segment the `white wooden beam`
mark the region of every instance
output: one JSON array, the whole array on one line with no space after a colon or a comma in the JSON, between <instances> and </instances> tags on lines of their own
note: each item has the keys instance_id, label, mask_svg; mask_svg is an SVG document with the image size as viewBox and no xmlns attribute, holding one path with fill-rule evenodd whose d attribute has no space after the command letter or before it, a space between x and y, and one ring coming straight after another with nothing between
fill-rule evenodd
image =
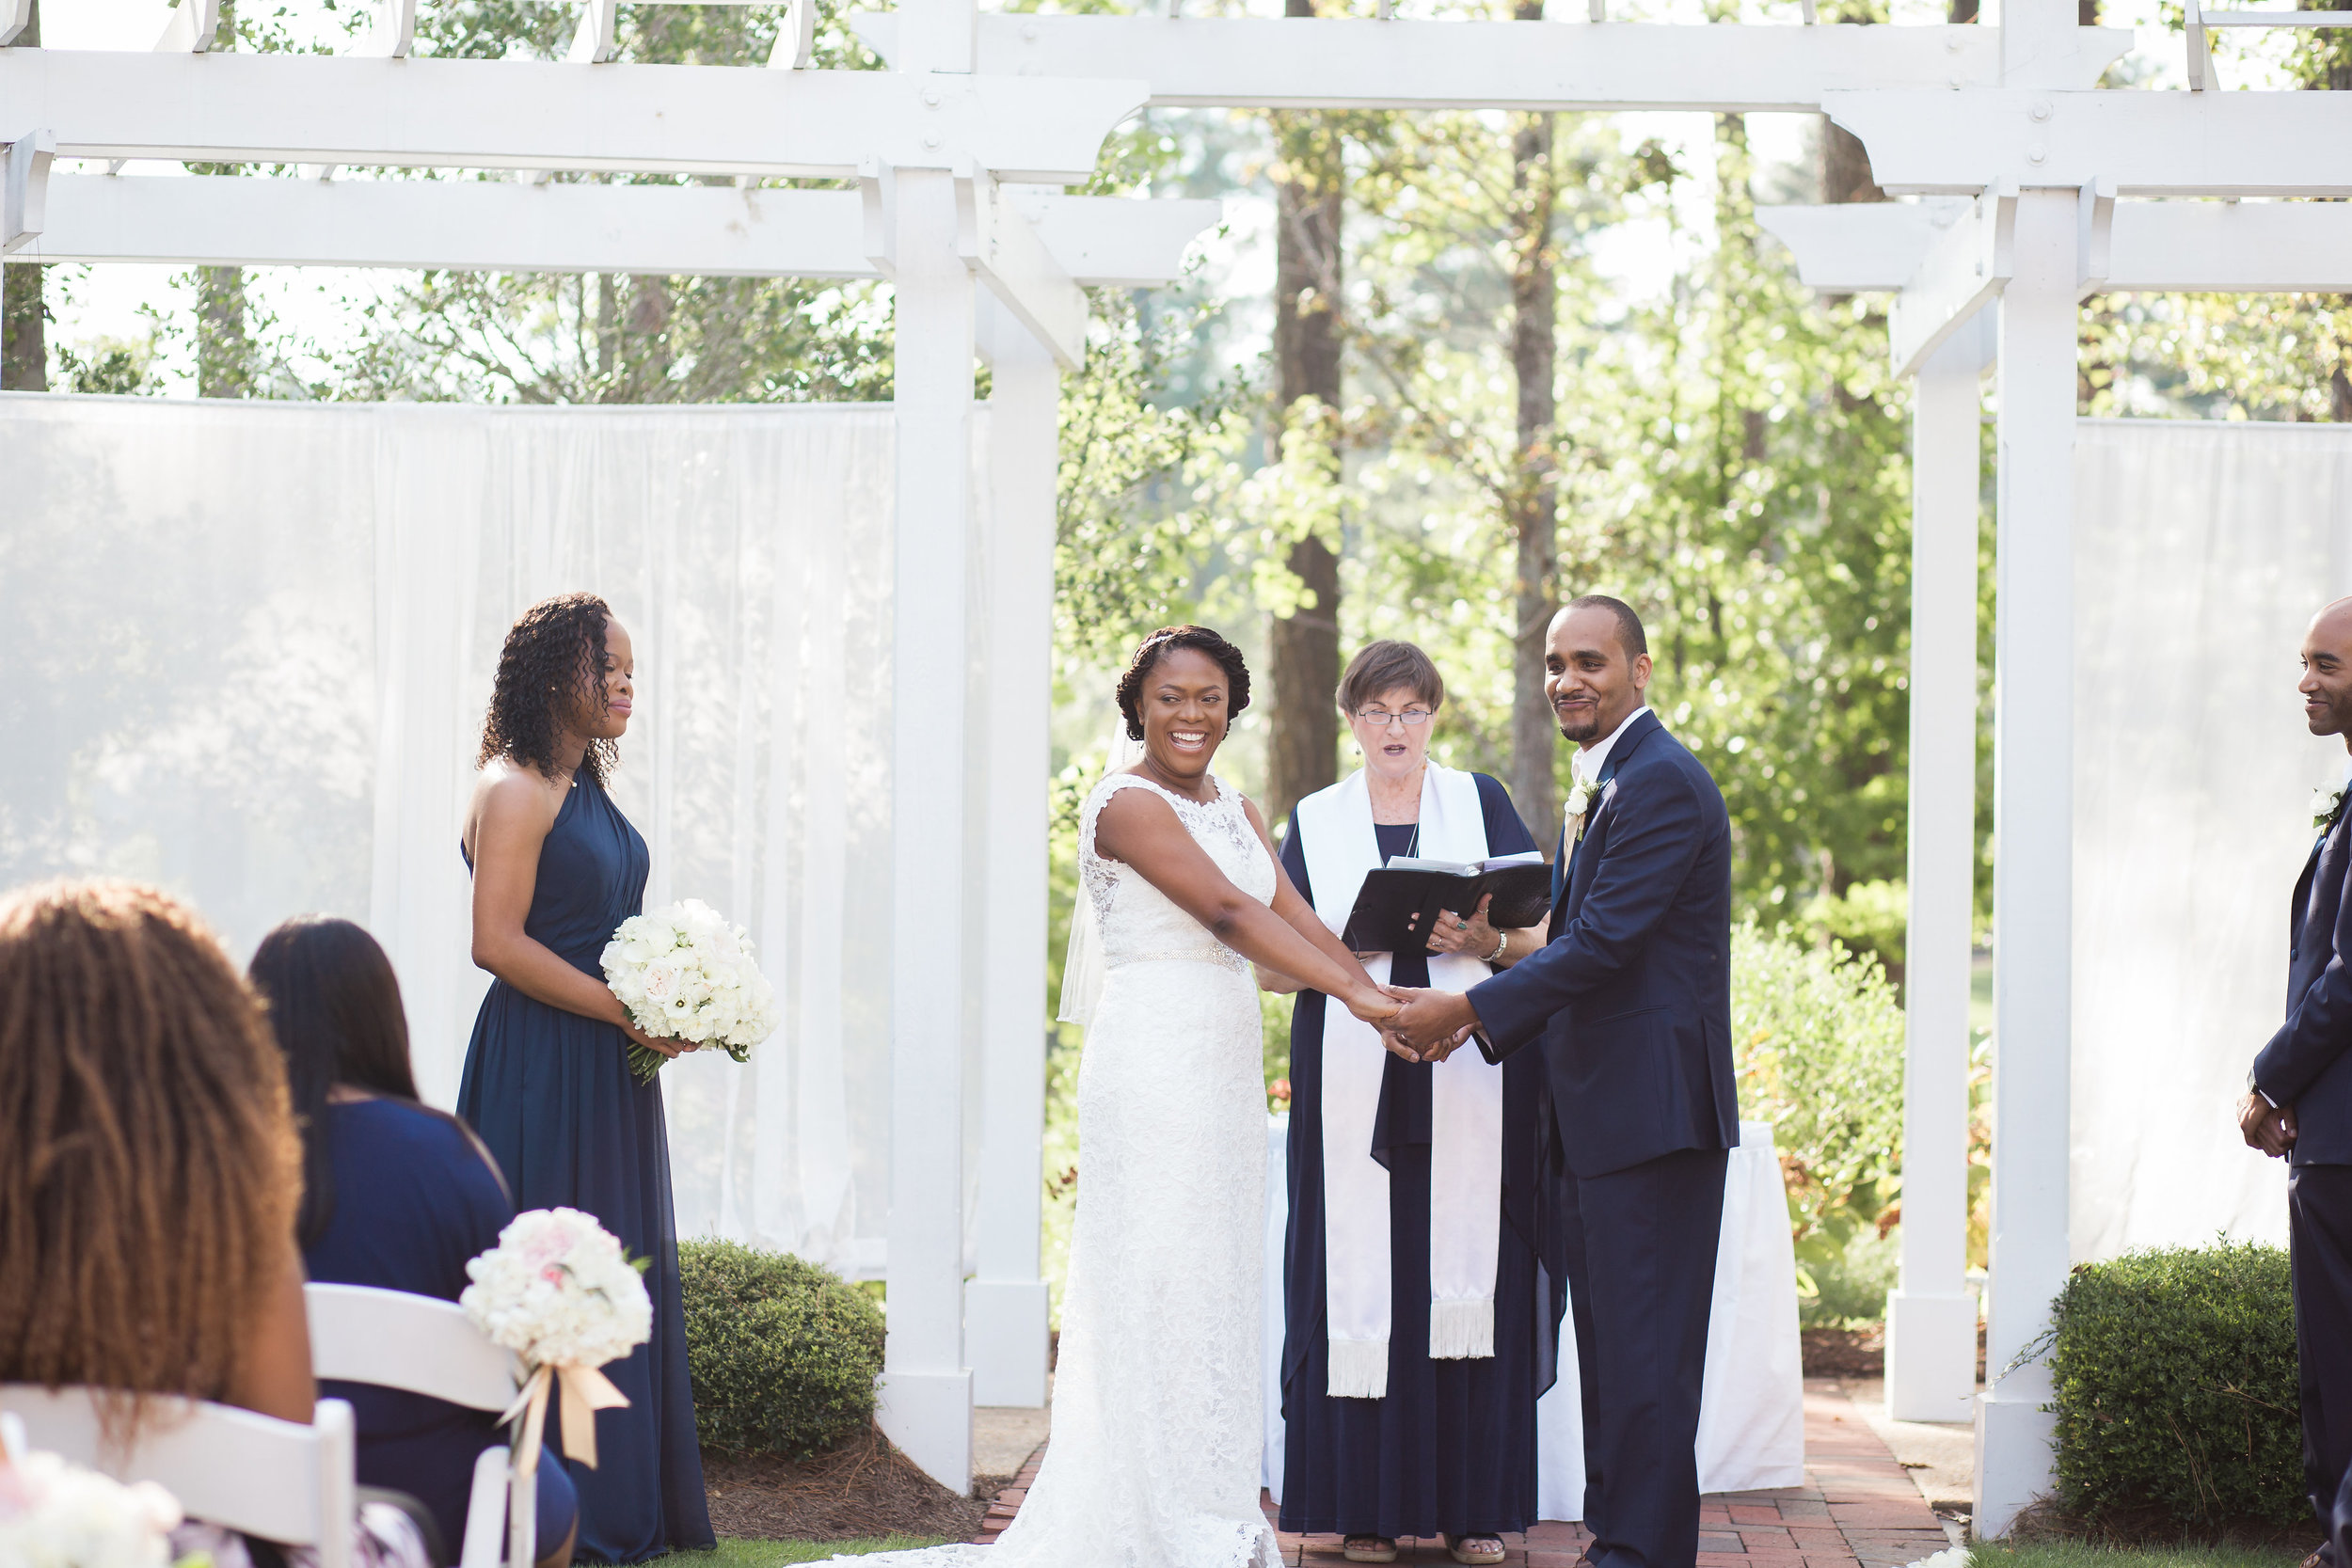
<instances>
[{"instance_id":1,"label":"white wooden beam","mask_svg":"<svg viewBox=\"0 0 2352 1568\"><path fill-rule=\"evenodd\" d=\"M958 251L998 301L1034 335L1064 370L1077 370L1083 363L1088 309L1085 294L1023 215L1008 201L993 182L984 175L958 182Z\"/></svg>"},{"instance_id":2,"label":"white wooden beam","mask_svg":"<svg viewBox=\"0 0 2352 1568\"><path fill-rule=\"evenodd\" d=\"M0 0L0 49L8 46L30 25L34 0Z\"/></svg>"},{"instance_id":3,"label":"white wooden beam","mask_svg":"<svg viewBox=\"0 0 2352 1568\"><path fill-rule=\"evenodd\" d=\"M956 179L949 172L912 168L895 173L895 528L892 663L890 1129L887 1289L890 1312L876 1419L894 1443L932 1477L958 1493L970 1489L972 1378L963 1346L963 1105L969 964L976 936L966 913L967 696L960 678L965 667L973 492L974 277L957 252ZM943 693L941 669L959 676Z\"/></svg>"},{"instance_id":4,"label":"white wooden beam","mask_svg":"<svg viewBox=\"0 0 2352 1568\"><path fill-rule=\"evenodd\" d=\"M1900 1280L1887 1303L1884 1388L1888 1414L1895 1419L1954 1422L1973 1417L1978 1311L1966 1284L1970 1023L1976 830L1976 779L1981 375L1985 335L1969 331L1948 341L1920 368L1914 391L1908 874L1909 903L1904 968L1906 1053Z\"/></svg>"},{"instance_id":5,"label":"white wooden beam","mask_svg":"<svg viewBox=\"0 0 2352 1568\"><path fill-rule=\"evenodd\" d=\"M2013 244L2017 194L1989 192L1935 241L1891 307L1888 325L1890 358L1899 375L1909 375L1953 333L2003 290L2014 271Z\"/></svg>"},{"instance_id":6,"label":"white wooden beam","mask_svg":"<svg viewBox=\"0 0 2352 1568\"><path fill-rule=\"evenodd\" d=\"M2352 293L2352 204L2322 201L2117 201L2102 182L2077 197L2079 292ZM1954 326L1966 322L2011 275L2011 261L1997 222L1988 230L1976 203L1934 197L1921 202L1759 208L1759 221L1794 251L1801 279L1811 288L1847 292L1900 291L1890 320L1890 350L1899 372L1915 372Z\"/></svg>"},{"instance_id":7,"label":"white wooden beam","mask_svg":"<svg viewBox=\"0 0 2352 1568\"><path fill-rule=\"evenodd\" d=\"M277 164L603 170L849 178L870 157L902 168L987 168L1005 178L1064 185L1089 178L1104 136L1146 100L1142 81L1033 80L867 71L792 71L688 66L611 65L591 72L560 63L220 53L199 56L95 52L0 50L0 101L16 122L51 126L61 156Z\"/></svg>"},{"instance_id":8,"label":"white wooden beam","mask_svg":"<svg viewBox=\"0 0 2352 1568\"><path fill-rule=\"evenodd\" d=\"M1978 1398L1973 1528L1980 1539L1999 1538L2053 1481L2051 1381L2047 1359L2026 1354L2045 1329L2071 1266L2070 1231L2074 621L2074 446L2076 408L2079 199L2075 191L2026 190L2017 197L2012 243L2015 274L2000 299L1994 741L1995 819L1993 1144L1987 1332L1988 1391Z\"/></svg>"},{"instance_id":9,"label":"white wooden beam","mask_svg":"<svg viewBox=\"0 0 2352 1568\"><path fill-rule=\"evenodd\" d=\"M1972 211L1972 201L1958 198L1931 198L1921 201L1765 206L1756 209L1760 226L1787 245L1797 261L1800 278L1807 287L1827 292L1851 293L1899 289L1913 277L1935 242Z\"/></svg>"},{"instance_id":10,"label":"white wooden beam","mask_svg":"<svg viewBox=\"0 0 2352 1568\"><path fill-rule=\"evenodd\" d=\"M976 762L984 816L970 863L985 867L976 905L985 1102L977 1211L977 1272L965 1288L966 1341L977 1405L1038 1407L1046 1403L1051 1300L1041 1269L1043 1131L1047 1030L1042 982L1047 958L1054 554L1056 537L1059 372L1054 356L990 294L977 299L978 342L992 367L983 615L971 633L976 664L985 672L987 721Z\"/></svg>"},{"instance_id":11,"label":"white wooden beam","mask_svg":"<svg viewBox=\"0 0 2352 1568\"><path fill-rule=\"evenodd\" d=\"M1885 90L1835 91L1823 95L1824 112L1865 143L1876 181L1890 193L1975 194L2005 179L2019 188L2089 185L2104 180L2120 196L2352 197L2352 94L2299 91L2228 93L1979 89L1942 93Z\"/></svg>"},{"instance_id":12,"label":"white wooden beam","mask_svg":"<svg viewBox=\"0 0 2352 1568\"><path fill-rule=\"evenodd\" d=\"M994 75L1148 78L1153 105L1353 109L1507 108L1531 110L1682 109L1749 112L1817 110L1829 90L1867 87L1948 88L1998 84L2001 42L1996 27L1864 25L1785 26L1065 15L993 12L979 17L976 70ZM2087 87L2133 44L2127 29L2082 29L2071 85ZM860 36L886 58L897 51L900 13L861 10L851 16Z\"/></svg>"},{"instance_id":13,"label":"white wooden beam","mask_svg":"<svg viewBox=\"0 0 2352 1568\"><path fill-rule=\"evenodd\" d=\"M389 58L405 57L410 54L413 44L417 0L376 0L370 29L355 52L363 56Z\"/></svg>"},{"instance_id":14,"label":"white wooden beam","mask_svg":"<svg viewBox=\"0 0 2352 1568\"><path fill-rule=\"evenodd\" d=\"M166 262L185 265L320 265L474 271L867 278L883 275L870 256L857 191L364 179L330 182L259 177L116 177L57 174L50 177L47 229L33 247L44 261ZM1049 261L1081 286L1146 287L1180 277L1191 240L1220 218L1217 201L1077 197L1055 193L1018 196Z\"/></svg>"},{"instance_id":15,"label":"white wooden beam","mask_svg":"<svg viewBox=\"0 0 2352 1568\"><path fill-rule=\"evenodd\" d=\"M41 128L23 134L5 145L4 195L0 195L0 255L14 252L38 241L45 230L47 200L52 181L51 168L56 145L51 132Z\"/></svg>"},{"instance_id":16,"label":"white wooden beam","mask_svg":"<svg viewBox=\"0 0 2352 1568\"><path fill-rule=\"evenodd\" d=\"M179 4L170 11L164 29L153 47L156 52L184 55L209 53L216 40L220 0L179 0Z\"/></svg>"}]
</instances>

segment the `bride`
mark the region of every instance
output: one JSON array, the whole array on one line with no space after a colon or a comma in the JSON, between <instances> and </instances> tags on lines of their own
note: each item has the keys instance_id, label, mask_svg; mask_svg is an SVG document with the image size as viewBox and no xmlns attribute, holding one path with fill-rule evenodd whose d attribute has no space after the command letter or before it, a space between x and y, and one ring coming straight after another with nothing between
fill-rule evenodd
<instances>
[{"instance_id":1,"label":"bride","mask_svg":"<svg viewBox=\"0 0 2352 1568\"><path fill-rule=\"evenodd\" d=\"M1119 704L1142 759L1096 786L1081 814L1080 874L1102 946L1103 972L1077 1085L1082 1171L1066 1287L1051 1446L1015 1521L991 1548L952 1547L856 1560L872 1563L986 1563L1002 1568L1275 1568L1277 1545L1259 1507L1264 1132L1261 1020L1250 962L1341 1000L1358 1018L1377 1022L1398 1010L1281 873L1257 809L1209 771L1216 752L1250 696L1241 651L1209 629L1183 626L1151 633L1118 685Z\"/></svg>"}]
</instances>

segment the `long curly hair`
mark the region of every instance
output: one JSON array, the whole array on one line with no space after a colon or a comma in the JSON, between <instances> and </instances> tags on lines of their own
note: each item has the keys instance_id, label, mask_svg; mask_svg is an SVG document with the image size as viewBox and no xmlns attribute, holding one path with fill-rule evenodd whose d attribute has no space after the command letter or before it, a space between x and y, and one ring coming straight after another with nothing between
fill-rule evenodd
<instances>
[{"instance_id":1,"label":"long curly hair","mask_svg":"<svg viewBox=\"0 0 2352 1568\"><path fill-rule=\"evenodd\" d=\"M1195 625L1163 627L1147 635L1136 647L1116 688L1118 705L1125 720L1129 739L1138 741L1145 737L1140 714L1140 691L1159 660L1179 649L1189 648L1202 653L1222 667L1229 686L1227 718L1229 724L1250 705L1250 676L1241 649L1213 630Z\"/></svg>"},{"instance_id":2,"label":"long curly hair","mask_svg":"<svg viewBox=\"0 0 2352 1568\"><path fill-rule=\"evenodd\" d=\"M158 890L119 880L81 880L32 885L0 900L0 1381L112 1389L109 1424L137 1426L146 1395L219 1398L230 1390L247 1329L286 1259L300 1186L300 1153L283 1069L260 1004L194 911Z\"/></svg>"},{"instance_id":3,"label":"long curly hair","mask_svg":"<svg viewBox=\"0 0 2352 1568\"><path fill-rule=\"evenodd\" d=\"M603 665L606 625L613 618L608 603L596 594L576 592L533 604L511 627L501 649L476 766L500 758L534 768L550 779L564 763L555 754L556 736L568 719L588 706L602 707L609 687ZM616 744L609 739L590 743L578 770L602 785L619 761Z\"/></svg>"}]
</instances>

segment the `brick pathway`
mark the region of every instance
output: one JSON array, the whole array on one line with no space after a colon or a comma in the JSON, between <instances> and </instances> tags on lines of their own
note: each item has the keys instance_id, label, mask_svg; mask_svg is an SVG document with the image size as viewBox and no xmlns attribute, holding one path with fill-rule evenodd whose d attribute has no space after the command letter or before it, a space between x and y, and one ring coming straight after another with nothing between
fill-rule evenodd
<instances>
[{"instance_id":1,"label":"brick pathway","mask_svg":"<svg viewBox=\"0 0 2352 1568\"><path fill-rule=\"evenodd\" d=\"M1806 1485L1761 1492L1712 1495L1702 1499L1698 1568L1899 1568L1943 1550L1949 1543L1946 1530L1910 1478L1833 1380L1814 1379L1805 1383ZM1510 1568L1571 1568L1592 1538L1579 1525L1543 1522L1523 1535L1505 1537ZM1281 1534L1282 1561L1307 1568L1332 1568L1344 1562L1338 1536ZM1043 1454L1041 1447L991 1508L977 1541L990 1542L1014 1516ZM1400 1541L1398 1563L1451 1563L1441 1541Z\"/></svg>"}]
</instances>

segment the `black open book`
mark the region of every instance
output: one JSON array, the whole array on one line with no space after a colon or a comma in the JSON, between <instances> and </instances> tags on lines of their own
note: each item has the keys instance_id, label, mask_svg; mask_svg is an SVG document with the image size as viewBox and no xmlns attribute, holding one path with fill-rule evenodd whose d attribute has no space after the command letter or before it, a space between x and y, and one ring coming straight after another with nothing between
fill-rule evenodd
<instances>
[{"instance_id":1,"label":"black open book","mask_svg":"<svg viewBox=\"0 0 2352 1568\"><path fill-rule=\"evenodd\" d=\"M1488 894L1494 895L1487 920L1498 929L1538 926L1549 916L1551 869L1531 854L1468 863L1398 858L1366 875L1341 940L1357 952L1419 952L1423 947L1440 910L1468 913Z\"/></svg>"}]
</instances>

